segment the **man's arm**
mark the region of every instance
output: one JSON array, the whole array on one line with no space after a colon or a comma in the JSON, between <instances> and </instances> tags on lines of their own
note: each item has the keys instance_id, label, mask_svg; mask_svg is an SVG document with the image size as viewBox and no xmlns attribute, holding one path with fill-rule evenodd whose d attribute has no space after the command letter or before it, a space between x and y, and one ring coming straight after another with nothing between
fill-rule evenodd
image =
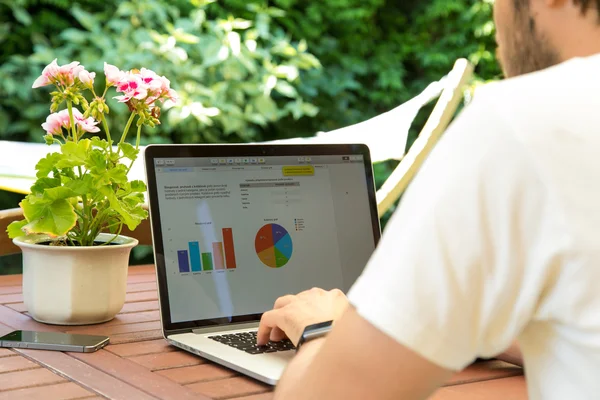
<instances>
[{"instance_id":1,"label":"man's arm","mask_svg":"<svg viewBox=\"0 0 600 400\"><path fill-rule=\"evenodd\" d=\"M425 399L450 377L452 372L434 364L402 345L373 326L359 315L353 307L348 307L343 315L326 339L319 339L305 344L290 364L277 388L275 398L288 400L301 399L365 399L370 398L383 399Z\"/></svg>"}]
</instances>

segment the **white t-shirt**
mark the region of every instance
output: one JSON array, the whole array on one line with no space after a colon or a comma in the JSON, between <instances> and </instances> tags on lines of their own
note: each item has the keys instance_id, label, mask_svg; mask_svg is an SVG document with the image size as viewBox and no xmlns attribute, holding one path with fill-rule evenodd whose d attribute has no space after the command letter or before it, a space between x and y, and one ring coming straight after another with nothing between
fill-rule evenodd
<instances>
[{"instance_id":1,"label":"white t-shirt","mask_svg":"<svg viewBox=\"0 0 600 400\"><path fill-rule=\"evenodd\" d=\"M517 338L523 352L530 399L600 399L600 54L592 57L576 59L537 73L489 85L481 89L438 144L407 191L369 264L348 295L360 315L382 331L437 365L454 370L462 369L478 357L493 357L506 349Z\"/></svg>"}]
</instances>

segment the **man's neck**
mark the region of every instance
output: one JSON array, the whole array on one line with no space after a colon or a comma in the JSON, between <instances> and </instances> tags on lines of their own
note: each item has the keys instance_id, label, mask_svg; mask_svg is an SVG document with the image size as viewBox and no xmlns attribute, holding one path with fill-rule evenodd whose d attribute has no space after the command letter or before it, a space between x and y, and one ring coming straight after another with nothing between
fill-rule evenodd
<instances>
[{"instance_id":1,"label":"man's neck","mask_svg":"<svg viewBox=\"0 0 600 400\"><path fill-rule=\"evenodd\" d=\"M555 21L560 28L553 31L554 34L552 40L559 52L561 59L564 61L574 58L591 56L596 54L600 54L600 19L598 11L594 8L590 8L583 17L579 8L577 11L577 15L563 20L561 25L560 21Z\"/></svg>"}]
</instances>

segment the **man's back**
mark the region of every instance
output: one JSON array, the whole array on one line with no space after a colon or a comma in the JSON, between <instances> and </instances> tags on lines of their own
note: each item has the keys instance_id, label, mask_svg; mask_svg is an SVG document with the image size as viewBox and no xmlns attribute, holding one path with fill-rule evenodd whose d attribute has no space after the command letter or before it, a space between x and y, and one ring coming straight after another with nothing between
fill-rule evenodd
<instances>
[{"instance_id":1,"label":"man's back","mask_svg":"<svg viewBox=\"0 0 600 400\"><path fill-rule=\"evenodd\" d=\"M600 273L600 55L584 59L575 59L544 71L484 87L442 140L409 189L370 265L348 296L361 316L405 345L436 364L449 369L461 369L477 357L492 357L502 352L517 336L522 347L531 399L594 398L600 391L600 293L597 289ZM390 299L403 314L390 316ZM378 274L369 273L372 264ZM420 326L407 327L419 320Z\"/></svg>"},{"instance_id":2,"label":"man's back","mask_svg":"<svg viewBox=\"0 0 600 400\"><path fill-rule=\"evenodd\" d=\"M539 259L531 259L531 265L524 266L544 275L545 279L531 320L525 327L519 338L528 373L527 377L532 396L548 398L583 398L594 393L587 391L594 386L600 394L598 375L600 368L600 292L597 287L600 280L600 55L585 59L576 59L541 72L507 81L491 90L496 96L491 100L512 129L516 139L522 142L545 187L546 197L540 207L548 210L544 217L555 221L557 231L548 242L541 245Z\"/></svg>"}]
</instances>

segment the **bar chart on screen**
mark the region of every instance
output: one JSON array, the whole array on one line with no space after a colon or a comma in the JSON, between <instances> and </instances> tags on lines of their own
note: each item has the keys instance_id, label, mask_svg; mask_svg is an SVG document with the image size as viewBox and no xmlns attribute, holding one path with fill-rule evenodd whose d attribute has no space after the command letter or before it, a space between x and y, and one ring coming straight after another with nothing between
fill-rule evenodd
<instances>
[{"instance_id":1,"label":"bar chart on screen","mask_svg":"<svg viewBox=\"0 0 600 400\"><path fill-rule=\"evenodd\" d=\"M225 270L237 269L236 255L232 228L224 228L221 230L223 241L213 242L210 247L204 248L198 240L189 240L187 249L181 249L177 250L177 256L179 272L182 273Z\"/></svg>"}]
</instances>

